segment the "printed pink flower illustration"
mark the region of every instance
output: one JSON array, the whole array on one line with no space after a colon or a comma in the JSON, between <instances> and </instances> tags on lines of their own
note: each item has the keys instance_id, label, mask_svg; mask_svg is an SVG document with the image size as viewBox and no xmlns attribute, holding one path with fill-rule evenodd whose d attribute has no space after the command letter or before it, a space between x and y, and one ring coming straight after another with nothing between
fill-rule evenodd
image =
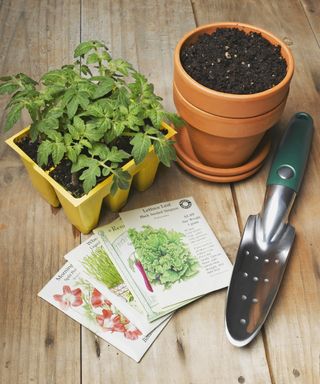
<instances>
[{"instance_id":1,"label":"printed pink flower illustration","mask_svg":"<svg viewBox=\"0 0 320 384\"><path fill-rule=\"evenodd\" d=\"M105 304L109 306L109 307L113 304L108 300L107 300L95 287L91 295L91 303L93 307L100 307L104 305Z\"/></svg>"},{"instance_id":2,"label":"printed pink flower illustration","mask_svg":"<svg viewBox=\"0 0 320 384\"><path fill-rule=\"evenodd\" d=\"M128 320L125 320L125 322L121 322L121 318L120 315L116 315L110 310L103 309L102 311L102 315L97 315L96 318L99 325L101 326L104 331L117 332L125 332L126 330L125 326L128 322Z\"/></svg>"},{"instance_id":3,"label":"printed pink flower illustration","mask_svg":"<svg viewBox=\"0 0 320 384\"><path fill-rule=\"evenodd\" d=\"M63 294L56 294L53 296L55 300L59 302L62 309L67 309L72 306L73 307L77 307L83 304L82 296L82 292L80 288L77 288L73 290L71 290L70 286L66 285L64 286L63 287Z\"/></svg>"},{"instance_id":4,"label":"printed pink flower illustration","mask_svg":"<svg viewBox=\"0 0 320 384\"><path fill-rule=\"evenodd\" d=\"M124 335L127 339L134 340L138 339L140 335L142 335L141 331L133 326L132 325L131 329L129 328L128 327L124 333Z\"/></svg>"}]
</instances>

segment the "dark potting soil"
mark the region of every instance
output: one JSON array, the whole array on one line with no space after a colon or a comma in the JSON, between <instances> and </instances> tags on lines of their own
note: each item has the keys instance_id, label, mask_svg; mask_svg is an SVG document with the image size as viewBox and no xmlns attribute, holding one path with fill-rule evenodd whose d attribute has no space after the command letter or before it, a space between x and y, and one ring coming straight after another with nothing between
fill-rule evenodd
<instances>
[{"instance_id":1,"label":"dark potting soil","mask_svg":"<svg viewBox=\"0 0 320 384\"><path fill-rule=\"evenodd\" d=\"M40 144L38 140L36 140L32 142L29 136L25 136L20 140L15 143L19 146L20 150L21 148L36 164L37 162L37 151ZM42 167L42 169L47 170L48 170L53 166L53 162L50 158L47 165Z\"/></svg>"},{"instance_id":2,"label":"dark potting soil","mask_svg":"<svg viewBox=\"0 0 320 384\"><path fill-rule=\"evenodd\" d=\"M50 175L55 181L72 194L76 199L84 195L84 191L83 189L82 182L78 180L78 175L74 175L73 178L71 172L72 162L67 159L63 159L50 173Z\"/></svg>"},{"instance_id":3,"label":"dark potting soil","mask_svg":"<svg viewBox=\"0 0 320 384\"><path fill-rule=\"evenodd\" d=\"M64 159L49 173L51 177L61 185L68 191L76 198L82 197L85 193L83 189L82 181L77 178L81 175L82 171L72 174L71 171L72 163L69 159ZM117 147L122 149L127 152L131 152L132 148L129 142L130 138L120 138L117 143ZM97 178L97 185L101 182L109 176L101 176ZM123 161L123 163L119 166L123 166L128 160Z\"/></svg>"},{"instance_id":4,"label":"dark potting soil","mask_svg":"<svg viewBox=\"0 0 320 384\"><path fill-rule=\"evenodd\" d=\"M70 160L64 158L55 168L51 157L49 157L48 165L41 167L46 171L54 167L54 169L49 172L50 176L75 197L80 198L85 194L83 189L82 182L79 177L82 172L72 174L71 171L72 164ZM37 164L37 151L40 144L38 140L32 142L29 136L25 136L20 140L15 143ZM132 149L132 145L130 143L130 137L120 137L114 144L118 148L123 150L128 153L131 153ZM101 176L97 178L97 184L104 180L110 176ZM152 123L150 119L145 119L145 124L152 126ZM130 158L123 161L119 166L122 166L132 159ZM162 131L165 136L168 132L165 129Z\"/></svg>"},{"instance_id":5,"label":"dark potting soil","mask_svg":"<svg viewBox=\"0 0 320 384\"><path fill-rule=\"evenodd\" d=\"M63 159L54 169L49 172L50 176L56 181L64 188L68 191L76 198L80 198L85 194L83 189L82 182L78 178L81 172L74 174L71 173L71 169L72 165L71 161L67 159ZM37 153L38 147L40 143L38 140L32 142L29 136L25 136L20 140L15 143L37 164ZM131 152L132 148L131 144L129 142L130 138L121 137L116 144L117 147L129 153ZM46 171L50 170L54 166L53 162L51 158L49 158L48 165L41 167ZM107 178L106 176L102 176L97 179L97 184ZM123 163L119 166L122 166L131 159L127 160L129 159L123 161Z\"/></svg>"},{"instance_id":6,"label":"dark potting soil","mask_svg":"<svg viewBox=\"0 0 320 384\"><path fill-rule=\"evenodd\" d=\"M260 34L254 32L246 33L236 28L220 28L210 35L206 34L200 35L195 43L188 46L184 46L181 51L180 58L183 67L188 74L195 80L206 87L217 91L235 94L251 94L261 92L271 88L277 84L285 77L287 69L287 65L285 60L281 54L280 46L273 45Z\"/></svg>"}]
</instances>

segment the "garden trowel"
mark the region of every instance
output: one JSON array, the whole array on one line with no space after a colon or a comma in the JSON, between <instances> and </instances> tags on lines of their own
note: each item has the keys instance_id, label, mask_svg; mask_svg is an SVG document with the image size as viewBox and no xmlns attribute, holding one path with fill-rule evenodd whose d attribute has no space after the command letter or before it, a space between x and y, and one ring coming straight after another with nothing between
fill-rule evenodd
<instances>
[{"instance_id":1,"label":"garden trowel","mask_svg":"<svg viewBox=\"0 0 320 384\"><path fill-rule=\"evenodd\" d=\"M284 134L272 163L267 182L267 188L263 208L259 214L249 216L242 237L236 258L228 291L225 321L227 337L233 345L241 347L253 340L261 328L269 312L278 291L288 260L290 251L294 241L295 230L288 222L288 217L292 206L300 187L309 155L313 133L313 120L307 113L301 112L293 116Z\"/></svg>"}]
</instances>

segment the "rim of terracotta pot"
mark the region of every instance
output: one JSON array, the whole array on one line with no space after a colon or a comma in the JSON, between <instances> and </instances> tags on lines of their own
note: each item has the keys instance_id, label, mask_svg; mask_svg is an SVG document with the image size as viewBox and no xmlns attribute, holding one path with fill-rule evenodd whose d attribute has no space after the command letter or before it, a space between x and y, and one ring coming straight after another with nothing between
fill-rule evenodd
<instances>
[{"instance_id":1,"label":"rim of terracotta pot","mask_svg":"<svg viewBox=\"0 0 320 384\"><path fill-rule=\"evenodd\" d=\"M196 107L187 101L181 94L177 88L175 83L173 83L173 94L174 100L178 113L186 122L190 126L203 132L213 135L223 137L236 138L254 136L267 130L278 122L285 106L288 93L286 95L279 105L272 110L264 114L257 116L246 118L227 118L212 114L211 114Z\"/></svg>"},{"instance_id":2,"label":"rim of terracotta pot","mask_svg":"<svg viewBox=\"0 0 320 384\"><path fill-rule=\"evenodd\" d=\"M176 71L179 71L188 87L192 87L194 91L208 97L218 97L223 100L227 101L248 102L256 101L260 99L268 98L271 95L279 91L290 83L294 70L294 60L290 50L285 43L268 31L256 26L239 22L220 22L203 25L190 31L181 38L176 46L174 54L174 64ZM273 45L281 45L281 52L287 63L287 72L283 80L273 87L264 91L252 94L238 94L226 93L210 89L202 85L195 80L186 72L181 63L180 58L180 52L183 45L202 34L212 32L218 28L238 28L247 32L251 31L261 33L263 37L267 38Z\"/></svg>"}]
</instances>

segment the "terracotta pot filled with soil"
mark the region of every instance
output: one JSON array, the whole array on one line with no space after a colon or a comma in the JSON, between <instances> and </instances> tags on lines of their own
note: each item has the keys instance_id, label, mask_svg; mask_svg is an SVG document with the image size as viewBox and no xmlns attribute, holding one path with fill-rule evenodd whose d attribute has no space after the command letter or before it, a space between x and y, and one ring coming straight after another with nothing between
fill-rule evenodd
<instances>
[{"instance_id":1,"label":"terracotta pot filled with soil","mask_svg":"<svg viewBox=\"0 0 320 384\"><path fill-rule=\"evenodd\" d=\"M263 137L266 131L278 122L284 110L294 69L294 62L291 52L283 42L265 30L245 24L228 22L205 25L186 34L177 44L174 57L174 76L173 93L177 110L186 123L194 151L204 164L216 167L227 168L241 165L248 160Z\"/></svg>"}]
</instances>

